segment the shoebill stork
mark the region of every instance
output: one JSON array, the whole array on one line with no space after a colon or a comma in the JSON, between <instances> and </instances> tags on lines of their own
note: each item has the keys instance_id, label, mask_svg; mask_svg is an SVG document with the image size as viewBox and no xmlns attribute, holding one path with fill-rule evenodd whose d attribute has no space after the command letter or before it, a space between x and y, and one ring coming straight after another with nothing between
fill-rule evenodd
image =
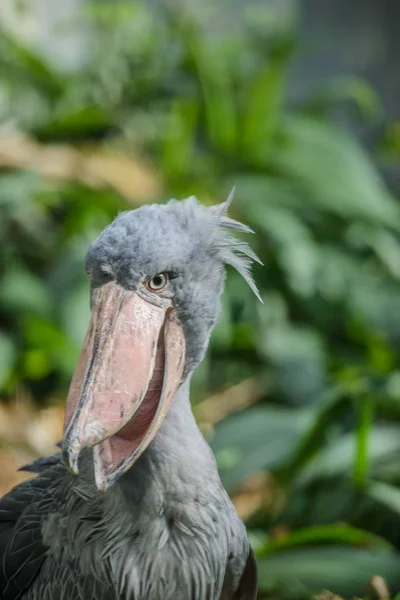
<instances>
[{"instance_id":1,"label":"shoebill stork","mask_svg":"<svg viewBox=\"0 0 400 600\"><path fill-rule=\"evenodd\" d=\"M255 600L257 592L255 559L245 529L221 483L212 452L197 427L189 402L190 377L203 357L218 314L226 264L234 266L258 296L250 271L252 261L258 259L247 244L232 236L228 230L252 231L226 215L230 201L207 209L192 198L163 205L147 205L119 215L90 246L86 259L86 269L91 285L91 319L67 399L62 453L36 461L24 468L38 475L13 489L0 502L0 597L4 600Z\"/></svg>"}]
</instances>

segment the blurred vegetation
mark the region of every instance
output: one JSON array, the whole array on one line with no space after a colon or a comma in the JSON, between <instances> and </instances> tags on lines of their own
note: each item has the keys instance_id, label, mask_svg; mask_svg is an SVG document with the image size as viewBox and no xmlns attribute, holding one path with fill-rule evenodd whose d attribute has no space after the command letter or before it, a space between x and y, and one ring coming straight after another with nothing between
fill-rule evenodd
<instances>
[{"instance_id":1,"label":"blurred vegetation","mask_svg":"<svg viewBox=\"0 0 400 600\"><path fill-rule=\"evenodd\" d=\"M193 194L208 203L220 202L236 184L235 216L256 230L251 244L266 266L254 268L264 304L258 302L237 274L229 273L221 317L212 338L209 354L194 378L193 401L199 423L215 451L223 481L247 523L259 560L260 597L299 600L326 589L347 598L368 594L368 580L381 575L395 594L400 588L400 241L400 205L380 177L373 157L331 120L332 109L350 107L348 118L359 121L382 118L378 97L364 82L351 78L336 80L298 106L286 102L287 80L298 43L295 15L278 20L267 6L247 6L240 27L231 14L199 6L190 11L173 2L153 9L145 2L96 3L81 16L90 21L95 37L89 61L77 71L64 73L2 29L0 39L0 385L3 397L0 428L4 470L14 455L17 462L52 447L61 432L62 405L85 332L89 310L83 259L88 245L121 209ZM399 153L395 135L384 142L393 155Z\"/></svg>"}]
</instances>

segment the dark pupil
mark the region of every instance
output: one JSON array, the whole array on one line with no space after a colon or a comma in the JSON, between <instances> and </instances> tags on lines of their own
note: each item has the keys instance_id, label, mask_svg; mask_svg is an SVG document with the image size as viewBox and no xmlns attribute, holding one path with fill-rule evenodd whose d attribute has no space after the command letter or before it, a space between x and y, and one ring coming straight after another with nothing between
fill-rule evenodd
<instances>
[{"instance_id":1,"label":"dark pupil","mask_svg":"<svg viewBox=\"0 0 400 600\"><path fill-rule=\"evenodd\" d=\"M156 287L158 287L162 285L163 283L163 279L161 275L158 275L153 278L153 285Z\"/></svg>"}]
</instances>

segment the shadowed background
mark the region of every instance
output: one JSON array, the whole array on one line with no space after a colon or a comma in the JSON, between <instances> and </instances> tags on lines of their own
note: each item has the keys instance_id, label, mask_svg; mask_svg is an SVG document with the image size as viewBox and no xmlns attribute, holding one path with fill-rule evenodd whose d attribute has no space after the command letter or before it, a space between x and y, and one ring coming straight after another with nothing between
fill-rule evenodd
<instances>
[{"instance_id":1,"label":"shadowed background","mask_svg":"<svg viewBox=\"0 0 400 600\"><path fill-rule=\"evenodd\" d=\"M376 575L384 577L394 594L400 589L400 231L399 125L400 81L398 74L400 5L394 1L293 0L197 2L76 0L68 2L2 0L0 11L0 480L1 495L24 478L16 469L34 457L53 452L62 434L63 405L89 317L88 287L82 261L89 244L119 211L194 194L206 204L221 202L236 184L232 215L255 229L251 244L265 264L253 271L265 304L260 304L236 273L229 271L222 312L206 359L195 374L192 399L199 425L215 452L221 476L249 530L259 561L260 598L299 600L326 589L349 598L368 594L367 582ZM386 598L378 579L374 597Z\"/></svg>"}]
</instances>

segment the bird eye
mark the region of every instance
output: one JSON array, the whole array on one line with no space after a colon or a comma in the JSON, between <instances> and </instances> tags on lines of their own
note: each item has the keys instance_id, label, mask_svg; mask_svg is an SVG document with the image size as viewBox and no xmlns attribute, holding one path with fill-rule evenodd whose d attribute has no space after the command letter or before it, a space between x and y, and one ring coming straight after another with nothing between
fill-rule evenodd
<instances>
[{"instance_id":1,"label":"bird eye","mask_svg":"<svg viewBox=\"0 0 400 600\"><path fill-rule=\"evenodd\" d=\"M150 291L159 291L163 289L166 285L168 282L168 277L165 273L161 273L154 276L148 281L147 286L148 287Z\"/></svg>"}]
</instances>

